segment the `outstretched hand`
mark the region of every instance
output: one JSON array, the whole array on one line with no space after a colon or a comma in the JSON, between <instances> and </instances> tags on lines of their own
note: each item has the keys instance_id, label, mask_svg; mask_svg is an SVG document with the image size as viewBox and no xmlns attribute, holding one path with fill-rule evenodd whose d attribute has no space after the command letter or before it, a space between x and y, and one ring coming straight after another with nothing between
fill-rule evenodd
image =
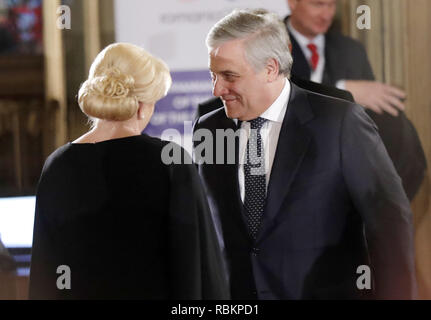
<instances>
[{"instance_id":1,"label":"outstretched hand","mask_svg":"<svg viewBox=\"0 0 431 320\"><path fill-rule=\"evenodd\" d=\"M350 80L345 80L346 90L351 92L356 102L373 111L379 114L386 112L394 116L398 116L399 110L403 111L405 110L405 106L402 101L406 98L405 92L397 88L380 82L374 81Z\"/></svg>"}]
</instances>

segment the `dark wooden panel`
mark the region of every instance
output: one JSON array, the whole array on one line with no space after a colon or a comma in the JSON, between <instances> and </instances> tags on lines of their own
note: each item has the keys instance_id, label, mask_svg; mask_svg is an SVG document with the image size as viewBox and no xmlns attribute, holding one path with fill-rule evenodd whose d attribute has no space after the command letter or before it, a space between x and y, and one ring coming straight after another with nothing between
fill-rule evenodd
<instances>
[{"instance_id":1,"label":"dark wooden panel","mask_svg":"<svg viewBox=\"0 0 431 320\"><path fill-rule=\"evenodd\" d=\"M37 184L45 158L44 147L44 137L46 134L46 127L53 121L48 113L43 100L39 99L24 99L21 97L17 100L6 100L0 98L0 196L22 196L35 194Z\"/></svg>"},{"instance_id":2,"label":"dark wooden panel","mask_svg":"<svg viewBox=\"0 0 431 320\"><path fill-rule=\"evenodd\" d=\"M44 97L44 59L42 55L0 55L0 97L4 98L7 97L14 97L18 96L22 97L31 96L35 96Z\"/></svg>"}]
</instances>

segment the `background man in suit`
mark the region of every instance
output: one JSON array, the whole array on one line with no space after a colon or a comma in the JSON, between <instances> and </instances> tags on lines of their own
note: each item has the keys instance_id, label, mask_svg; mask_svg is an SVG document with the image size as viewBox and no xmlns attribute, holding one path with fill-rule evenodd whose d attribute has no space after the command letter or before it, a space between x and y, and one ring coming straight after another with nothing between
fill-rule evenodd
<instances>
[{"instance_id":1,"label":"background man in suit","mask_svg":"<svg viewBox=\"0 0 431 320\"><path fill-rule=\"evenodd\" d=\"M388 112L396 117L400 109L404 111L405 107L401 100L406 97L404 92L398 88L375 81L364 47L358 42L337 32L328 32L336 12L336 0L287 0L292 14L284 19L292 42L292 53L295 63L292 69L292 74L301 78L336 86L341 89L346 89L352 93L356 102L378 113Z\"/></svg>"},{"instance_id":2,"label":"background man in suit","mask_svg":"<svg viewBox=\"0 0 431 320\"><path fill-rule=\"evenodd\" d=\"M368 109L367 113L377 125L381 137L398 173L402 179L404 188L409 199L413 199L423 180L426 167L426 159L417 133L413 125L406 117L403 111L405 107L402 101L406 96L403 91L395 87L376 81L364 47L357 41L332 30L328 31L332 23L336 10L336 0L287 0L292 14L284 19L292 44L292 54L294 61L292 69L292 76L344 89L351 92L356 102Z\"/></svg>"},{"instance_id":3,"label":"background man in suit","mask_svg":"<svg viewBox=\"0 0 431 320\"><path fill-rule=\"evenodd\" d=\"M195 157L209 200L216 225L220 227L228 268L232 297L236 299L312 299L369 298L408 299L414 297L415 287L411 211L399 177L390 160L374 125L361 106L301 89L288 80L292 63L287 32L282 22L273 14L244 10L233 12L218 22L211 30L207 38L214 95L222 98L224 106L198 119L195 124ZM202 128L210 131L215 138L221 130L241 130L234 140L215 142L212 150L205 150L205 156L211 153L218 159L217 164L206 163L200 156L201 142L196 135ZM371 267L372 286L370 290L359 290L357 268L364 265ZM230 150L235 150L235 164L228 162ZM235 142L234 149L228 142Z\"/></svg>"}]
</instances>

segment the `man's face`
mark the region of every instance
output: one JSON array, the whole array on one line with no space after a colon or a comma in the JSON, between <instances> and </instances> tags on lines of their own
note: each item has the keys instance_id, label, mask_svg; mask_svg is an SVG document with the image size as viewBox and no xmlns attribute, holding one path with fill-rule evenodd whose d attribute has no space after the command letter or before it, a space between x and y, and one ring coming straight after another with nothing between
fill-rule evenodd
<instances>
[{"instance_id":1,"label":"man's face","mask_svg":"<svg viewBox=\"0 0 431 320\"><path fill-rule=\"evenodd\" d=\"M266 68L259 72L256 72L246 59L244 49L244 44L243 40L233 40L227 42L210 52L209 61L209 66L213 84L213 95L221 98L224 104L226 113L229 118L242 120L245 121L253 119L259 116L265 109L265 92L267 85Z\"/></svg>"},{"instance_id":2,"label":"man's face","mask_svg":"<svg viewBox=\"0 0 431 320\"><path fill-rule=\"evenodd\" d=\"M313 38L318 35L326 33L332 23L332 21L336 11L336 0L288 0L289 5L291 12L291 17L290 17L293 27L302 34L308 38Z\"/></svg>"}]
</instances>

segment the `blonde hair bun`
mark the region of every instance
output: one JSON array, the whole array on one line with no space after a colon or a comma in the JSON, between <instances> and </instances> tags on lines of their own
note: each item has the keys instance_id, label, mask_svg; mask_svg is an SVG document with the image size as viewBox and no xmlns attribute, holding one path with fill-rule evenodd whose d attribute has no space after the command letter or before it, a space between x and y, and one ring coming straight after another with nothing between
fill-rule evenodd
<instances>
[{"instance_id":1,"label":"blonde hair bun","mask_svg":"<svg viewBox=\"0 0 431 320\"><path fill-rule=\"evenodd\" d=\"M136 114L139 106L139 101L147 103L154 103L166 94L171 84L171 79L168 67L160 60L152 56L142 48L131 44L123 43L117 43L109 46L102 51L96 58L91 67L88 79L84 82L79 91L78 100L81 110L90 117L95 118L114 121L121 121L128 120Z\"/></svg>"},{"instance_id":2,"label":"blonde hair bun","mask_svg":"<svg viewBox=\"0 0 431 320\"><path fill-rule=\"evenodd\" d=\"M92 90L103 96L111 98L116 99L126 98L133 89L134 85L134 78L128 75L123 75L118 68L112 68L106 71L106 74L102 76L96 77L92 80L90 84Z\"/></svg>"}]
</instances>

